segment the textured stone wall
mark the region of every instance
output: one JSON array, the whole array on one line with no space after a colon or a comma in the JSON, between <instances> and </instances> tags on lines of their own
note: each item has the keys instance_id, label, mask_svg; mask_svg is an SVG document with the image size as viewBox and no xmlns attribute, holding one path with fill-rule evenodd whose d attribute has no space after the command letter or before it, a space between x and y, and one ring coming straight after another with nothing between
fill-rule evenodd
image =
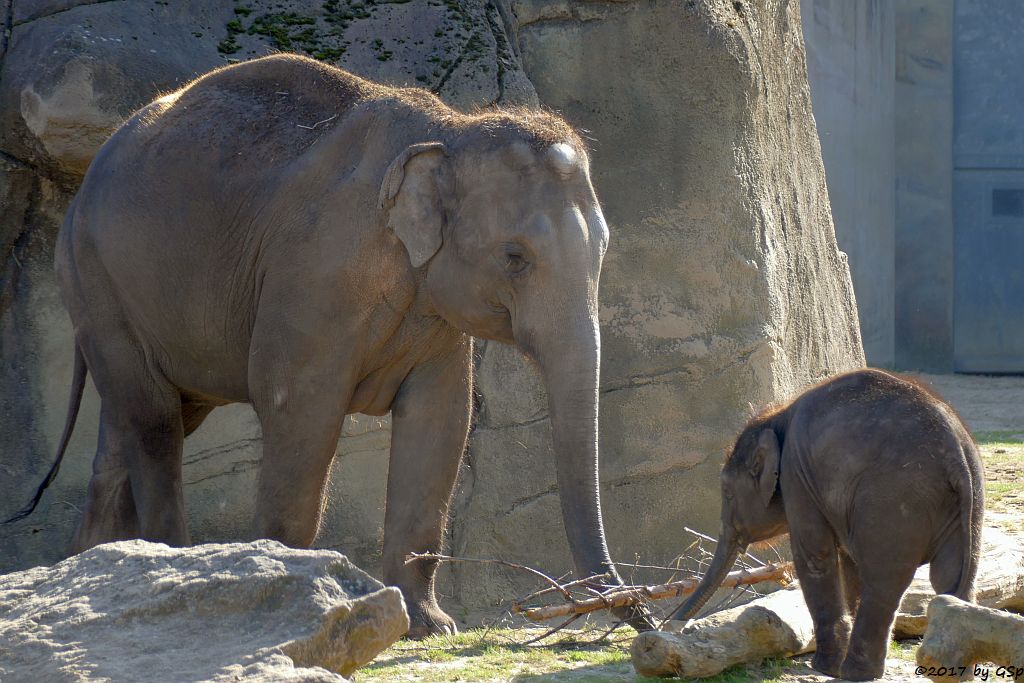
<instances>
[{"instance_id":1,"label":"textured stone wall","mask_svg":"<svg viewBox=\"0 0 1024 683\"><path fill-rule=\"evenodd\" d=\"M71 362L70 328L51 276L52 243L64 209L104 131L160 91L168 90L228 58L242 59L283 45L328 59L368 77L429 87L457 107L541 102L583 129L592 146L594 179L613 233L600 291L603 343L601 398L602 493L612 555L623 561L669 559L682 548L682 525L717 529L719 458L750 408L787 396L808 382L863 363L851 281L844 255L837 250L808 90L798 2L775 0L737 3L718 0L428 2L350 4L258 1L64 3L16 1L6 6L13 28L0 72L1 236L6 240L0 289L0 455L0 515L19 508L49 466L63 420ZM514 349L487 343L479 351L478 409L450 531L454 552L527 561L557 574L571 566L560 520L543 387ZM258 427L247 405L218 409L186 444L186 501L195 540L247 539L259 453ZM352 416L339 446L320 546L340 549L371 572L378 564L389 440L388 420ZM62 474L30 521L0 531L0 570L60 559L83 500L96 433L98 399L89 391ZM457 567L444 577L440 591L468 609L484 608L519 587L518 578L497 569ZM302 22L274 20L282 12L293 12Z\"/></svg>"}]
</instances>

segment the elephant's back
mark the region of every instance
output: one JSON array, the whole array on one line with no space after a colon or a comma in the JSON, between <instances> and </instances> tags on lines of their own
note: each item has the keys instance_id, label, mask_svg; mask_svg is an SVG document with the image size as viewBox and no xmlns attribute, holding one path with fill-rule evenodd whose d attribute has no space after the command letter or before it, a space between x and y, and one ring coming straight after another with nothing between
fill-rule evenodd
<instances>
[{"instance_id":1,"label":"elephant's back","mask_svg":"<svg viewBox=\"0 0 1024 683\"><path fill-rule=\"evenodd\" d=\"M380 95L380 87L341 70L296 55L277 55L227 67L208 73L179 90L160 97L129 120L107 144L117 148L118 157L131 157L137 163L146 159L169 172L179 163L190 165L194 172L203 169L228 177L266 174L299 158L340 123L351 110L362 102Z\"/></svg>"},{"instance_id":2,"label":"elephant's back","mask_svg":"<svg viewBox=\"0 0 1024 683\"><path fill-rule=\"evenodd\" d=\"M972 444L969 431L955 410L933 391L910 378L874 369L866 369L845 374L808 390L794 402L791 426L795 436L805 447L804 452L825 471L855 471L862 468L874 478L901 477L947 481L952 470L963 469L965 444Z\"/></svg>"}]
</instances>

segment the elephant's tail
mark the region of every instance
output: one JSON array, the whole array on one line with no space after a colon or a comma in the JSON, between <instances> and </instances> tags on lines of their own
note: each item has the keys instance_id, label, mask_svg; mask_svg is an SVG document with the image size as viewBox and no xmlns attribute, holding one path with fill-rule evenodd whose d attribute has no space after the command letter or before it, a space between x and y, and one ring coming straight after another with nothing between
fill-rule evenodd
<instances>
[{"instance_id":1,"label":"elephant's tail","mask_svg":"<svg viewBox=\"0 0 1024 683\"><path fill-rule=\"evenodd\" d=\"M960 514L963 555L959 583L953 595L967 601L974 601L975 580L978 570L978 562L981 555L981 538L984 510L984 475L977 447L969 435L963 447L963 452L966 469L965 475L960 478L957 486L960 500Z\"/></svg>"},{"instance_id":2,"label":"elephant's tail","mask_svg":"<svg viewBox=\"0 0 1024 683\"><path fill-rule=\"evenodd\" d=\"M31 502L3 524L7 524L21 520L27 517L35 510L45 491L57 476L74 428L80 406L88 371L83 354L76 344L74 359L73 379L64 429L58 449L56 459L45 478L39 486Z\"/></svg>"}]
</instances>

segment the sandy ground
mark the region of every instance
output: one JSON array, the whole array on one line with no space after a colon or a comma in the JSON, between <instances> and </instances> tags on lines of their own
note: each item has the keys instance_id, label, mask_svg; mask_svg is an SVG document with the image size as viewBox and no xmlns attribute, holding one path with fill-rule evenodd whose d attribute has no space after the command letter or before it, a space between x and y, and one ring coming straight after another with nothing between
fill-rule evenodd
<instances>
[{"instance_id":1,"label":"sandy ground","mask_svg":"<svg viewBox=\"0 0 1024 683\"><path fill-rule=\"evenodd\" d=\"M918 377L928 383L956 409L974 432L1000 432L1009 431L1024 435L1024 376L946 375L919 374Z\"/></svg>"}]
</instances>

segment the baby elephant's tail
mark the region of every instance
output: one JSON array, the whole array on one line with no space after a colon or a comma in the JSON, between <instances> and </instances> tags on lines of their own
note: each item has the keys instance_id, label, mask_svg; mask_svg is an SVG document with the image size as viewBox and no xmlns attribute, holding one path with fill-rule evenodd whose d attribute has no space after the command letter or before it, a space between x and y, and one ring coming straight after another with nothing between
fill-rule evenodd
<instances>
[{"instance_id":1,"label":"baby elephant's tail","mask_svg":"<svg viewBox=\"0 0 1024 683\"><path fill-rule=\"evenodd\" d=\"M966 466L965 476L960 477L956 485L960 501L960 513L963 555L959 584L953 594L958 598L968 601L974 601L975 582L978 570L978 561L981 555L982 532L984 509L984 473L977 447L969 435L963 445L963 453Z\"/></svg>"},{"instance_id":2,"label":"baby elephant's tail","mask_svg":"<svg viewBox=\"0 0 1024 683\"><path fill-rule=\"evenodd\" d=\"M73 380L66 419L64 429L58 449L57 456L47 475L38 488L33 498L28 505L2 524L7 524L18 521L27 517L34 511L48 487L56 477L71 437L78 414L87 375L87 368L84 357L76 344L74 359Z\"/></svg>"}]
</instances>

